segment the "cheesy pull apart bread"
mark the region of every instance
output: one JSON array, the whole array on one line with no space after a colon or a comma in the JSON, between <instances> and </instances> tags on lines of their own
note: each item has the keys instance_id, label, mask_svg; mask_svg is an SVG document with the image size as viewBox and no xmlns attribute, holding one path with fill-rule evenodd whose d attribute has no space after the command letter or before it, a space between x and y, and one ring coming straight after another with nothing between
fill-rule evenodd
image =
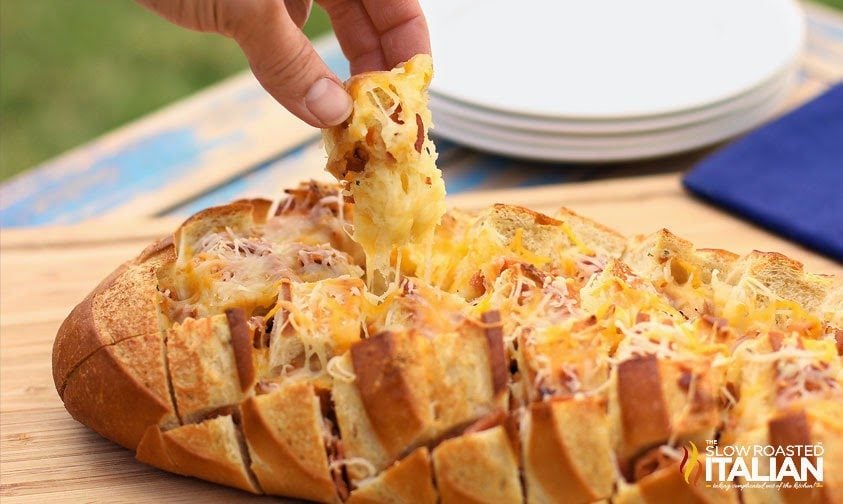
<instances>
[{"instance_id":1,"label":"cheesy pull apart bread","mask_svg":"<svg viewBox=\"0 0 843 504\"><path fill-rule=\"evenodd\" d=\"M342 181L336 185L307 182L286 191L281 201L243 200L202 211L116 270L73 310L60 328L54 346L52 375L69 414L101 435L135 452L139 462L255 493L324 502L383 503L677 503L843 502L843 289L838 278L805 272L801 264L777 253L752 252L743 256L720 250L701 249L666 230L630 238L563 207L549 215L502 203L479 212L444 211L444 190L427 130L431 123L424 92L431 76L430 57L419 56L393 71L360 75L347 84L356 106L347 123L325 133L331 170ZM755 462L764 477L781 477L790 486L762 486L753 471L736 471L728 481L703 481L705 464L726 464L706 449L713 441L719 447L773 447ZM784 462L774 449L784 446L823 446L805 459L814 467L824 460L825 474L769 473Z\"/></svg>"},{"instance_id":2,"label":"cheesy pull apart bread","mask_svg":"<svg viewBox=\"0 0 843 504\"><path fill-rule=\"evenodd\" d=\"M437 156L435 147L428 134L432 121L428 105L427 89L434 74L430 55L421 54L390 71L365 73L352 77L345 86L355 103L351 116L339 126L325 130L324 139L328 155L327 168L341 183L355 203L355 222L353 236L366 253L366 270L372 275L376 273L388 276L392 254L403 247L414 247L429 251L435 231L445 213L445 188L441 173L435 163Z\"/></svg>"}]
</instances>

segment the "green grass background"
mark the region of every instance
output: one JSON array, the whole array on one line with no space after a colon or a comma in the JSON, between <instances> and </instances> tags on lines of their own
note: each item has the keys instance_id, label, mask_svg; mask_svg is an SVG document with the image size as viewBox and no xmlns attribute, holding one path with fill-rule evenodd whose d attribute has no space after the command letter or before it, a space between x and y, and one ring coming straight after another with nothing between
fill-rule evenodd
<instances>
[{"instance_id":1,"label":"green grass background","mask_svg":"<svg viewBox=\"0 0 843 504\"><path fill-rule=\"evenodd\" d=\"M40 162L171 102L179 99L246 67L246 62L234 42L219 36L188 31L172 25L129 0L0 0L0 181ZM314 36L329 30L327 16L315 7L314 12L305 28L307 35ZM843 10L843 0L822 0L830 5Z\"/></svg>"},{"instance_id":2,"label":"green grass background","mask_svg":"<svg viewBox=\"0 0 843 504\"><path fill-rule=\"evenodd\" d=\"M0 0L0 176L1 180L187 95L247 67L245 59L234 42L221 36L194 32L173 25L129 0ZM315 8L304 31L313 37L330 29L325 13Z\"/></svg>"}]
</instances>

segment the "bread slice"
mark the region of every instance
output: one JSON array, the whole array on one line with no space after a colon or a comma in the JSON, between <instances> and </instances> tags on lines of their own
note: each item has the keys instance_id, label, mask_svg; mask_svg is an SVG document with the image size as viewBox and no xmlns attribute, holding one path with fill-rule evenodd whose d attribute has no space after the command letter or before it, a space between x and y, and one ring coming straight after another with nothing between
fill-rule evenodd
<instances>
[{"instance_id":1,"label":"bread slice","mask_svg":"<svg viewBox=\"0 0 843 504\"><path fill-rule=\"evenodd\" d=\"M738 504L742 502L735 488L717 488L707 487L702 480L702 474L698 483L692 484L686 482L677 460L658 468L651 473L644 476L634 484L620 484L616 495L612 500L613 504L674 504L680 502L684 504ZM700 471L705 465L705 456L699 459L700 467L693 471Z\"/></svg>"},{"instance_id":2,"label":"bread slice","mask_svg":"<svg viewBox=\"0 0 843 504\"><path fill-rule=\"evenodd\" d=\"M406 457L398 461L377 476L362 482L358 488L352 492L346 504L436 504L438 500L438 494L433 484L433 477L429 452L425 446L415 450Z\"/></svg>"},{"instance_id":3,"label":"bread slice","mask_svg":"<svg viewBox=\"0 0 843 504\"><path fill-rule=\"evenodd\" d=\"M823 456L824 476L820 486L814 486L816 479L809 473L807 483L814 487L806 490L793 487L783 489L782 494L784 502L793 503L833 503L843 501L843 474L834 468L843 467L843 450L840 443L843 438L843 400L839 397L833 400L813 401L788 409L768 422L769 443L775 446L804 445L822 446L824 450ZM818 464L817 457L809 457L814 465ZM784 482L795 483L791 477ZM783 460L779 459L780 467Z\"/></svg>"},{"instance_id":4,"label":"bread slice","mask_svg":"<svg viewBox=\"0 0 843 504\"><path fill-rule=\"evenodd\" d=\"M151 334L123 339L116 343L102 347L87 358L71 372L67 378L62 397L66 408L73 417L105 437L129 449L134 449L149 426L175 427L179 424L175 408L171 400L165 363L163 335L157 331Z\"/></svg>"},{"instance_id":5,"label":"bread slice","mask_svg":"<svg viewBox=\"0 0 843 504\"><path fill-rule=\"evenodd\" d=\"M615 482L616 475L604 402L598 399L590 398L582 400L559 400L531 403L522 426L522 458L527 490L527 503L536 504L561 502L582 503L611 498Z\"/></svg>"},{"instance_id":6,"label":"bread slice","mask_svg":"<svg viewBox=\"0 0 843 504\"><path fill-rule=\"evenodd\" d=\"M713 268L727 267L730 257L725 254L719 255L710 251L700 255L691 243L675 235L665 228L648 236L640 236L630 240L623 259L635 272L652 281L655 287L669 298L674 307L688 316L698 316L706 313L706 306L712 302L713 294L710 285ZM719 277L724 278L728 271L718 270Z\"/></svg>"},{"instance_id":7,"label":"bread slice","mask_svg":"<svg viewBox=\"0 0 843 504\"><path fill-rule=\"evenodd\" d=\"M488 312L481 317L484 327L468 323L462 324L456 333L442 334L432 339L437 368L428 372L432 394L430 398L435 404L437 434L441 435L462 427L493 411L506 410L509 404L508 371L508 360L505 350L498 312Z\"/></svg>"},{"instance_id":8,"label":"bread slice","mask_svg":"<svg viewBox=\"0 0 843 504\"><path fill-rule=\"evenodd\" d=\"M839 448L843 427L843 401L837 400L818 400L806 401L778 411L761 423L756 429L739 433L734 443L746 446L800 447L805 446L822 447L823 482L818 482L811 471L806 471L807 480L798 482L789 476L782 477L782 487L749 485L742 490L742 502L746 504L794 504L798 503L821 504L840 502L843 497L843 477L833 469L843 463L843 457ZM761 452L757 458L758 475L770 477L770 459ZM797 472L803 471L801 456L797 455L791 459ZM809 456L808 461L817 468L821 465L817 456ZM775 466L780 469L785 462L785 457L776 456ZM742 477L737 483L747 483Z\"/></svg>"},{"instance_id":9,"label":"bread slice","mask_svg":"<svg viewBox=\"0 0 843 504\"><path fill-rule=\"evenodd\" d=\"M737 261L726 279L726 284L716 293L715 306L718 315L724 317L741 330L771 324L785 330L793 323L807 322L816 325L815 334L820 331L819 323L823 317L823 306L836 285L831 277L806 273L801 263L778 253L753 251Z\"/></svg>"},{"instance_id":10,"label":"bread slice","mask_svg":"<svg viewBox=\"0 0 843 504\"><path fill-rule=\"evenodd\" d=\"M618 255L621 249L620 236L608 229L604 229L569 211L560 213L566 220L560 220L523 207L501 204L495 204L476 218L454 251L447 268L437 267L444 289L458 293L471 301L489 289L506 261L521 262L546 271L550 271L583 281L593 270L595 262L601 266L613 255Z\"/></svg>"},{"instance_id":11,"label":"bread slice","mask_svg":"<svg viewBox=\"0 0 843 504\"><path fill-rule=\"evenodd\" d=\"M344 194L338 184L330 184L313 180L300 183L296 188L285 190L287 197L280 200L274 211L274 216L268 220L264 230L265 237L272 242L300 242L310 245L328 244L333 248L349 255L355 265L364 264L365 256L361 247L352 240L348 230L354 220L354 206Z\"/></svg>"},{"instance_id":12,"label":"bread slice","mask_svg":"<svg viewBox=\"0 0 843 504\"><path fill-rule=\"evenodd\" d=\"M429 55L419 54L389 72L372 72L353 77L345 85L353 100L354 106L351 117L341 125L325 130L324 137L328 157L327 170L346 185L355 203L354 228L353 238L364 248L371 285L375 271L386 276L390 268L391 253L394 247L417 246L424 250L430 250L435 229L445 212L445 189L441 174L435 165L437 154L427 132L432 123L427 103L427 88L432 77L432 63Z\"/></svg>"},{"instance_id":13,"label":"bread slice","mask_svg":"<svg viewBox=\"0 0 843 504\"><path fill-rule=\"evenodd\" d=\"M189 423L200 421L207 415L221 408L238 404L254 393L256 378L254 367L252 334L248 330L242 311L233 310L228 313L198 320L188 319L169 330L167 334L167 355L173 391L179 413L183 421Z\"/></svg>"},{"instance_id":14,"label":"bread slice","mask_svg":"<svg viewBox=\"0 0 843 504\"><path fill-rule=\"evenodd\" d=\"M589 395L596 394L604 396L604 386L609 378L609 353L612 345L595 330L596 319L590 316L584 319L574 317L566 324L554 324L522 332L518 338L518 369L522 376L525 397L530 401L544 400L551 397L569 398L585 394Z\"/></svg>"},{"instance_id":15,"label":"bread slice","mask_svg":"<svg viewBox=\"0 0 843 504\"><path fill-rule=\"evenodd\" d=\"M269 358L270 371L277 374L282 370L306 369L315 372L326 372L329 360L346 352L354 342L359 341L363 332L365 305L365 284L362 279L344 276L312 282L299 282L283 281L279 293L279 302L270 337Z\"/></svg>"},{"instance_id":16,"label":"bread slice","mask_svg":"<svg viewBox=\"0 0 843 504\"><path fill-rule=\"evenodd\" d=\"M330 472L325 448L324 427L319 400L311 384L301 381L283 384L276 390L269 393L252 397L243 402L240 408L242 429L251 457L251 469L264 492L274 495L292 497L322 502L338 502L338 496Z\"/></svg>"},{"instance_id":17,"label":"bread slice","mask_svg":"<svg viewBox=\"0 0 843 504\"><path fill-rule=\"evenodd\" d=\"M384 332L361 341L352 346L341 367L351 371L353 379L335 380L332 395L346 458L362 457L380 471L406 453L429 440L435 432L435 416L429 388L429 371L433 366L433 355L430 340L411 332ZM346 467L353 483L369 475L356 465Z\"/></svg>"},{"instance_id":18,"label":"bread slice","mask_svg":"<svg viewBox=\"0 0 843 504\"><path fill-rule=\"evenodd\" d=\"M210 419L198 424L186 425L164 432L157 426L150 426L141 440L137 448L136 456L139 461L168 471L187 476L191 476L237 488L254 493L261 493L260 489L254 481L248 471L241 436L230 414Z\"/></svg>"},{"instance_id":19,"label":"bread slice","mask_svg":"<svg viewBox=\"0 0 843 504\"><path fill-rule=\"evenodd\" d=\"M264 199L254 199L250 200L239 200L226 205L205 209L189 217L174 233L174 241L179 263L183 263L195 254L197 245L205 236L215 232L225 231L227 228L239 233L248 234L252 232L256 226L266 221L272 202Z\"/></svg>"},{"instance_id":20,"label":"bread slice","mask_svg":"<svg viewBox=\"0 0 843 504\"><path fill-rule=\"evenodd\" d=\"M656 321L669 320L676 323L686 322L686 318L669 300L659 293L650 281L635 274L631 268L622 261L611 259L603 269L592 276L579 292L580 306L588 313L595 315L598 321L609 320L616 326L621 325L627 328L635 326L643 314Z\"/></svg>"},{"instance_id":21,"label":"bread slice","mask_svg":"<svg viewBox=\"0 0 843 504\"><path fill-rule=\"evenodd\" d=\"M366 312L365 316L369 333L397 330L415 330L432 339L441 334L452 333L464 322L469 305L463 298L428 285L420 278L405 276L397 283L393 284L385 295L375 300L369 296L370 301L366 305Z\"/></svg>"},{"instance_id":22,"label":"bread slice","mask_svg":"<svg viewBox=\"0 0 843 504\"><path fill-rule=\"evenodd\" d=\"M613 442L619 461L623 465L647 448L677 440L704 443L704 439L711 439L719 422L715 391L719 389L713 384L714 378L706 367L659 359L652 355L623 361L613 371L613 385L610 389L609 418L612 424Z\"/></svg>"},{"instance_id":23,"label":"bread slice","mask_svg":"<svg viewBox=\"0 0 843 504\"><path fill-rule=\"evenodd\" d=\"M727 374L726 379L734 393L736 401L729 413L728 422L722 436L727 442L745 432L760 429L782 409L807 402L836 400L843 401L843 363L838 352L837 343L833 338L812 339L795 333L788 334L772 331L755 338L741 342L734 351L735 362Z\"/></svg>"},{"instance_id":24,"label":"bread slice","mask_svg":"<svg viewBox=\"0 0 843 504\"><path fill-rule=\"evenodd\" d=\"M843 332L843 284L830 289L825 299L819 307L819 311L823 320L825 320L828 324L839 332ZM843 338L843 333L840 337Z\"/></svg>"},{"instance_id":25,"label":"bread slice","mask_svg":"<svg viewBox=\"0 0 843 504\"><path fill-rule=\"evenodd\" d=\"M552 217L566 224L574 236L586 246L597 254L613 258L620 258L627 246L627 238L617 231L593 220L578 214L566 207L561 207Z\"/></svg>"},{"instance_id":26,"label":"bread slice","mask_svg":"<svg viewBox=\"0 0 843 504\"><path fill-rule=\"evenodd\" d=\"M62 396L66 385L65 381L73 370L102 347L116 344L124 340L138 336L155 334L160 331L156 271L175 262L175 254L171 237L157 241L148 247L136 258L122 265L98 285L70 314L60 327L53 346L52 365L53 378L58 392Z\"/></svg>"},{"instance_id":27,"label":"bread slice","mask_svg":"<svg viewBox=\"0 0 843 504\"><path fill-rule=\"evenodd\" d=\"M433 450L433 458L435 478L442 504L506 504L523 501L523 494L519 474L518 458L512 442L503 426L497 426L490 429L464 435L444 441Z\"/></svg>"}]
</instances>

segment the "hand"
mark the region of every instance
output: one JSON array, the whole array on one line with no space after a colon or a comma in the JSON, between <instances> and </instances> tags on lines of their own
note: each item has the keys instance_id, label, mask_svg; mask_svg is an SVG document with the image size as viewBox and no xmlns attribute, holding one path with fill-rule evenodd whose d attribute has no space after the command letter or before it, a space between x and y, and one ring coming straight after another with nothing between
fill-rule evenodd
<instances>
[{"instance_id":1,"label":"hand","mask_svg":"<svg viewBox=\"0 0 843 504\"><path fill-rule=\"evenodd\" d=\"M142 4L178 25L199 31L219 33L234 39L242 48L257 79L272 96L294 114L313 126L322 127L337 125L347 118L351 111L351 99L342 87L340 80L329 70L301 30L310 12L313 0L137 0ZM426 21L417 0L317 0L328 13L343 51L350 62L352 74L373 70L387 70L419 53L430 53L430 48Z\"/></svg>"}]
</instances>

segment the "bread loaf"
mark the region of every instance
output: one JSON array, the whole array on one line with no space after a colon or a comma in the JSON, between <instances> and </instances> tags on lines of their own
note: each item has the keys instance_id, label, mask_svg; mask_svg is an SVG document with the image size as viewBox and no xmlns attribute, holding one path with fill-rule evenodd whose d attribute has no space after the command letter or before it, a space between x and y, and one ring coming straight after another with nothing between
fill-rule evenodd
<instances>
[{"instance_id":1,"label":"bread loaf","mask_svg":"<svg viewBox=\"0 0 843 504\"><path fill-rule=\"evenodd\" d=\"M334 503L685 502L843 502L843 363L843 288L840 279L807 273L798 262L775 253L753 252L741 257L722 250L701 249L666 230L632 239L564 208L552 216L502 203L477 213L452 210L445 213L438 180L406 185L410 200L431 205L425 212L389 212L395 193L379 204L364 189L378 177L416 177L430 172L435 153L426 132L430 120L422 96L429 80L429 62L422 57L394 72L357 76L349 88L359 91L352 120L328 133L331 169L343 171L341 186L307 182L285 192L280 201L244 200L202 211L115 271L70 313L56 337L53 355L54 384L69 413L91 429L135 452L138 460L162 469L258 493ZM743 474L730 481L699 481L714 442L727 446L823 445L825 476L808 481L810 488L751 488ZM367 155L395 172L373 175L352 165L356 141L366 143ZM371 129L374 119L398 125ZM402 114L417 112L422 126Z\"/></svg>"}]
</instances>

